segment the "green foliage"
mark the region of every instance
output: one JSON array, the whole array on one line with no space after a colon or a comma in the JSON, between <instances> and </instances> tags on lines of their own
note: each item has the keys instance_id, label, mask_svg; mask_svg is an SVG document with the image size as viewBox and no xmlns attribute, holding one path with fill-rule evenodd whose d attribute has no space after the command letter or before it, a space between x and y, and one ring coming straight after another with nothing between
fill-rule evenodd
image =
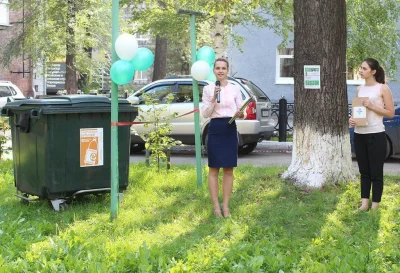
<instances>
[{"instance_id":1,"label":"green foliage","mask_svg":"<svg viewBox=\"0 0 400 273\"><path fill-rule=\"evenodd\" d=\"M19 31L17 36L10 40L3 52L3 57L2 61L3 65L7 65L12 57L17 56L23 51L28 54L33 64L45 62L51 62L56 60L65 59L66 51L66 42L73 40L75 43L76 64L77 70L81 73L94 73L110 61L106 59L107 52L109 54L111 47L111 2L104 0L92 0L76 1L75 6L75 19L71 21L67 21L67 17L68 1L44 0L31 0L29 1L18 0L9 2L11 10L20 10L25 9L25 16L24 31ZM85 50L89 48L93 48L97 50L96 58L92 59ZM74 37L69 37L67 31L67 24L74 27Z\"/></svg>"},{"instance_id":2,"label":"green foliage","mask_svg":"<svg viewBox=\"0 0 400 273\"><path fill-rule=\"evenodd\" d=\"M231 206L232 217L227 219L216 218L213 214L207 186L198 189L196 183L196 169L192 166L173 166L170 172L150 170L142 164L132 164L130 170L130 185L120 205L118 218L113 222L109 221L109 196L86 196L73 201L67 210L61 213L53 212L46 200L23 205L12 195L15 191L11 161L0 162L0 272L203 272L372 272L398 272L400 265L399 189L399 176L385 176L385 190L380 211L359 212L359 183L332 185L319 190L300 188L280 180L278 175L286 169L282 167L255 167L247 165L234 168L235 180Z\"/></svg>"},{"instance_id":3,"label":"green foliage","mask_svg":"<svg viewBox=\"0 0 400 273\"><path fill-rule=\"evenodd\" d=\"M6 142L10 140L10 137L6 135L6 131L10 129L10 127L8 123L8 118L0 117L0 160L2 159L3 155L8 153L10 149L5 146Z\"/></svg>"},{"instance_id":4,"label":"green foliage","mask_svg":"<svg viewBox=\"0 0 400 273\"><path fill-rule=\"evenodd\" d=\"M177 48L175 61L181 64L180 58L186 61L188 56L187 52L189 47L188 21L189 16L184 16L177 13L178 8L197 11L206 13L205 17L197 17L197 34L201 40L198 44L199 48L204 45L211 45L213 41L209 39L209 35L213 31L214 15L220 13L225 15L224 26L230 34L233 45L239 47L244 40L242 37L231 31L231 26L251 24L261 28L268 27L283 38L280 47L285 47L292 42L293 26L293 0L258 0L246 1L242 0L220 1L199 0L193 1L179 1L139 0L133 9L132 21L139 32L149 32L163 35L169 39L169 44ZM348 42L347 57L348 69L356 69L362 60L368 57L373 57L380 61L390 76L397 70L397 61L399 57L399 49L397 43L400 34L396 31L400 8L398 0L379 1L369 0L347 0L347 7Z\"/></svg>"},{"instance_id":5,"label":"green foliage","mask_svg":"<svg viewBox=\"0 0 400 273\"><path fill-rule=\"evenodd\" d=\"M377 1L369 0L348 0L347 5L348 43L347 50L347 60L349 68L357 68L364 59L370 57L377 59L385 69L390 77L394 77L394 73L397 69L397 62L399 59L399 47L398 42L400 35L397 30L400 11L400 4L398 0Z\"/></svg>"},{"instance_id":6,"label":"green foliage","mask_svg":"<svg viewBox=\"0 0 400 273\"><path fill-rule=\"evenodd\" d=\"M138 120L145 122L143 127L149 129L140 135L144 141L146 149L150 152L152 161L160 171L160 161L165 162L167 159L167 151L173 147L182 143L173 139L170 135L172 130L172 126L169 120L177 116L177 112L170 115L166 115L170 106L171 101L173 100L174 96L170 93L163 98L164 104L160 104L159 98L147 94L143 94L140 98L145 103L146 107L142 106L140 109L139 118Z\"/></svg>"}]
</instances>

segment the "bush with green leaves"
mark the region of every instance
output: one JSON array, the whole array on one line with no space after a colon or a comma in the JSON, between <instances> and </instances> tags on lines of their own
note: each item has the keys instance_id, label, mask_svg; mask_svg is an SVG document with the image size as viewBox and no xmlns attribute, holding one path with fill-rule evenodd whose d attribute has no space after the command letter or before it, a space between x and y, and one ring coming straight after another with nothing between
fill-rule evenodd
<instances>
[{"instance_id":1,"label":"bush with green leaves","mask_svg":"<svg viewBox=\"0 0 400 273\"><path fill-rule=\"evenodd\" d=\"M145 142L145 147L150 153L151 162L157 166L158 170L160 169L160 163L167 161L167 151L177 145L181 145L181 142L174 139L170 136L172 127L170 120L177 117L178 113L166 114L174 97L171 93L164 96L160 101L160 99L150 95L144 94L140 98L145 104L140 109L139 120L145 122L144 127L148 129L140 135Z\"/></svg>"},{"instance_id":2,"label":"bush with green leaves","mask_svg":"<svg viewBox=\"0 0 400 273\"><path fill-rule=\"evenodd\" d=\"M9 152L11 148L7 148L5 144L6 144L7 141L9 141L10 137L6 135L6 131L10 128L8 122L8 118L0 117L0 156L0 160L2 159L3 155L8 153Z\"/></svg>"}]
</instances>

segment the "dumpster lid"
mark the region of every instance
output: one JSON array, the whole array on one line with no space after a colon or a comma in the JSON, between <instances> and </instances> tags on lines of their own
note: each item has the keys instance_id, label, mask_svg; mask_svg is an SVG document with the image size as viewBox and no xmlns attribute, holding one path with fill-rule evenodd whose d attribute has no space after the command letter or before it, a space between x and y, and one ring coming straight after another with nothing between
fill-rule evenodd
<instances>
[{"instance_id":1,"label":"dumpster lid","mask_svg":"<svg viewBox=\"0 0 400 273\"><path fill-rule=\"evenodd\" d=\"M84 104L89 106L101 106L110 107L111 101L109 98L101 96L87 95L67 95L63 96L50 96L45 98L39 99L28 99L18 100L11 102L9 102L3 107L7 108L11 108L25 106L29 107L48 106L72 106L72 107L76 106L80 107ZM125 99L119 99L119 104L127 105L131 103Z\"/></svg>"}]
</instances>

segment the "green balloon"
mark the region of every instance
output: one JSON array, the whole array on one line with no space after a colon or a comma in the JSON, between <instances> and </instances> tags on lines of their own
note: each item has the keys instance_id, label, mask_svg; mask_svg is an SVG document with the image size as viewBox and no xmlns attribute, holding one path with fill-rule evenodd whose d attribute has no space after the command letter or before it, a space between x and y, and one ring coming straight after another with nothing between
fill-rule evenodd
<instances>
[{"instance_id":1,"label":"green balloon","mask_svg":"<svg viewBox=\"0 0 400 273\"><path fill-rule=\"evenodd\" d=\"M209 46L204 46L198 50L196 58L198 62L198 60L201 60L205 61L210 65L212 65L215 59L215 51Z\"/></svg>"},{"instance_id":2,"label":"green balloon","mask_svg":"<svg viewBox=\"0 0 400 273\"><path fill-rule=\"evenodd\" d=\"M149 49L145 48L138 48L138 49L134 57L131 61L132 64L134 68L134 70L139 71L143 71L148 69L149 68L150 68L154 61L154 56L152 52Z\"/></svg>"},{"instance_id":3,"label":"green balloon","mask_svg":"<svg viewBox=\"0 0 400 273\"><path fill-rule=\"evenodd\" d=\"M110 70L110 74L111 78L116 84L121 85L127 84L133 80L134 72L135 72L133 66L129 61L123 60L117 60L112 66Z\"/></svg>"},{"instance_id":4,"label":"green balloon","mask_svg":"<svg viewBox=\"0 0 400 273\"><path fill-rule=\"evenodd\" d=\"M213 71L213 66L210 66L210 73L206 79L207 80L213 82L217 81L216 80L216 77Z\"/></svg>"}]
</instances>

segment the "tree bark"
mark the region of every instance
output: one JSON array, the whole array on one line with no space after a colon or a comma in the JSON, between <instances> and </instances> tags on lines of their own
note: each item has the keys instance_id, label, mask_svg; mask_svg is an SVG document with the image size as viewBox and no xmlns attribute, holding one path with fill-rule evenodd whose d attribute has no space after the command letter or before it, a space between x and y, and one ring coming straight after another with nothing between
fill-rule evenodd
<instances>
[{"instance_id":1,"label":"tree bark","mask_svg":"<svg viewBox=\"0 0 400 273\"><path fill-rule=\"evenodd\" d=\"M156 36L155 56L154 65L153 76L152 80L155 81L159 79L162 79L166 77L167 57L168 42L166 38L164 38L159 35Z\"/></svg>"},{"instance_id":2,"label":"tree bark","mask_svg":"<svg viewBox=\"0 0 400 273\"><path fill-rule=\"evenodd\" d=\"M216 58L226 57L225 51L226 53L227 49L227 48L225 40L225 25L224 23L225 19L225 15L218 13L214 15L214 21L215 23L214 28L214 32L212 33L212 37L214 41L214 50L216 54Z\"/></svg>"},{"instance_id":3,"label":"tree bark","mask_svg":"<svg viewBox=\"0 0 400 273\"><path fill-rule=\"evenodd\" d=\"M296 183L313 187L320 187L329 182L335 183L341 181L348 181L354 178L353 175L350 144L348 129L348 108L346 84L346 0L294 0L294 76L295 82L294 86L295 108L295 128L292 161L287 171L283 174L283 178L290 179ZM304 89L304 65L321 65L321 89Z\"/></svg>"},{"instance_id":4,"label":"tree bark","mask_svg":"<svg viewBox=\"0 0 400 273\"><path fill-rule=\"evenodd\" d=\"M75 18L76 6L76 0L68 0L67 24L66 27L67 36L66 45L66 89L68 94L77 94L77 86L76 67L75 60L76 54L75 33L75 29L74 31L76 16Z\"/></svg>"}]
</instances>

